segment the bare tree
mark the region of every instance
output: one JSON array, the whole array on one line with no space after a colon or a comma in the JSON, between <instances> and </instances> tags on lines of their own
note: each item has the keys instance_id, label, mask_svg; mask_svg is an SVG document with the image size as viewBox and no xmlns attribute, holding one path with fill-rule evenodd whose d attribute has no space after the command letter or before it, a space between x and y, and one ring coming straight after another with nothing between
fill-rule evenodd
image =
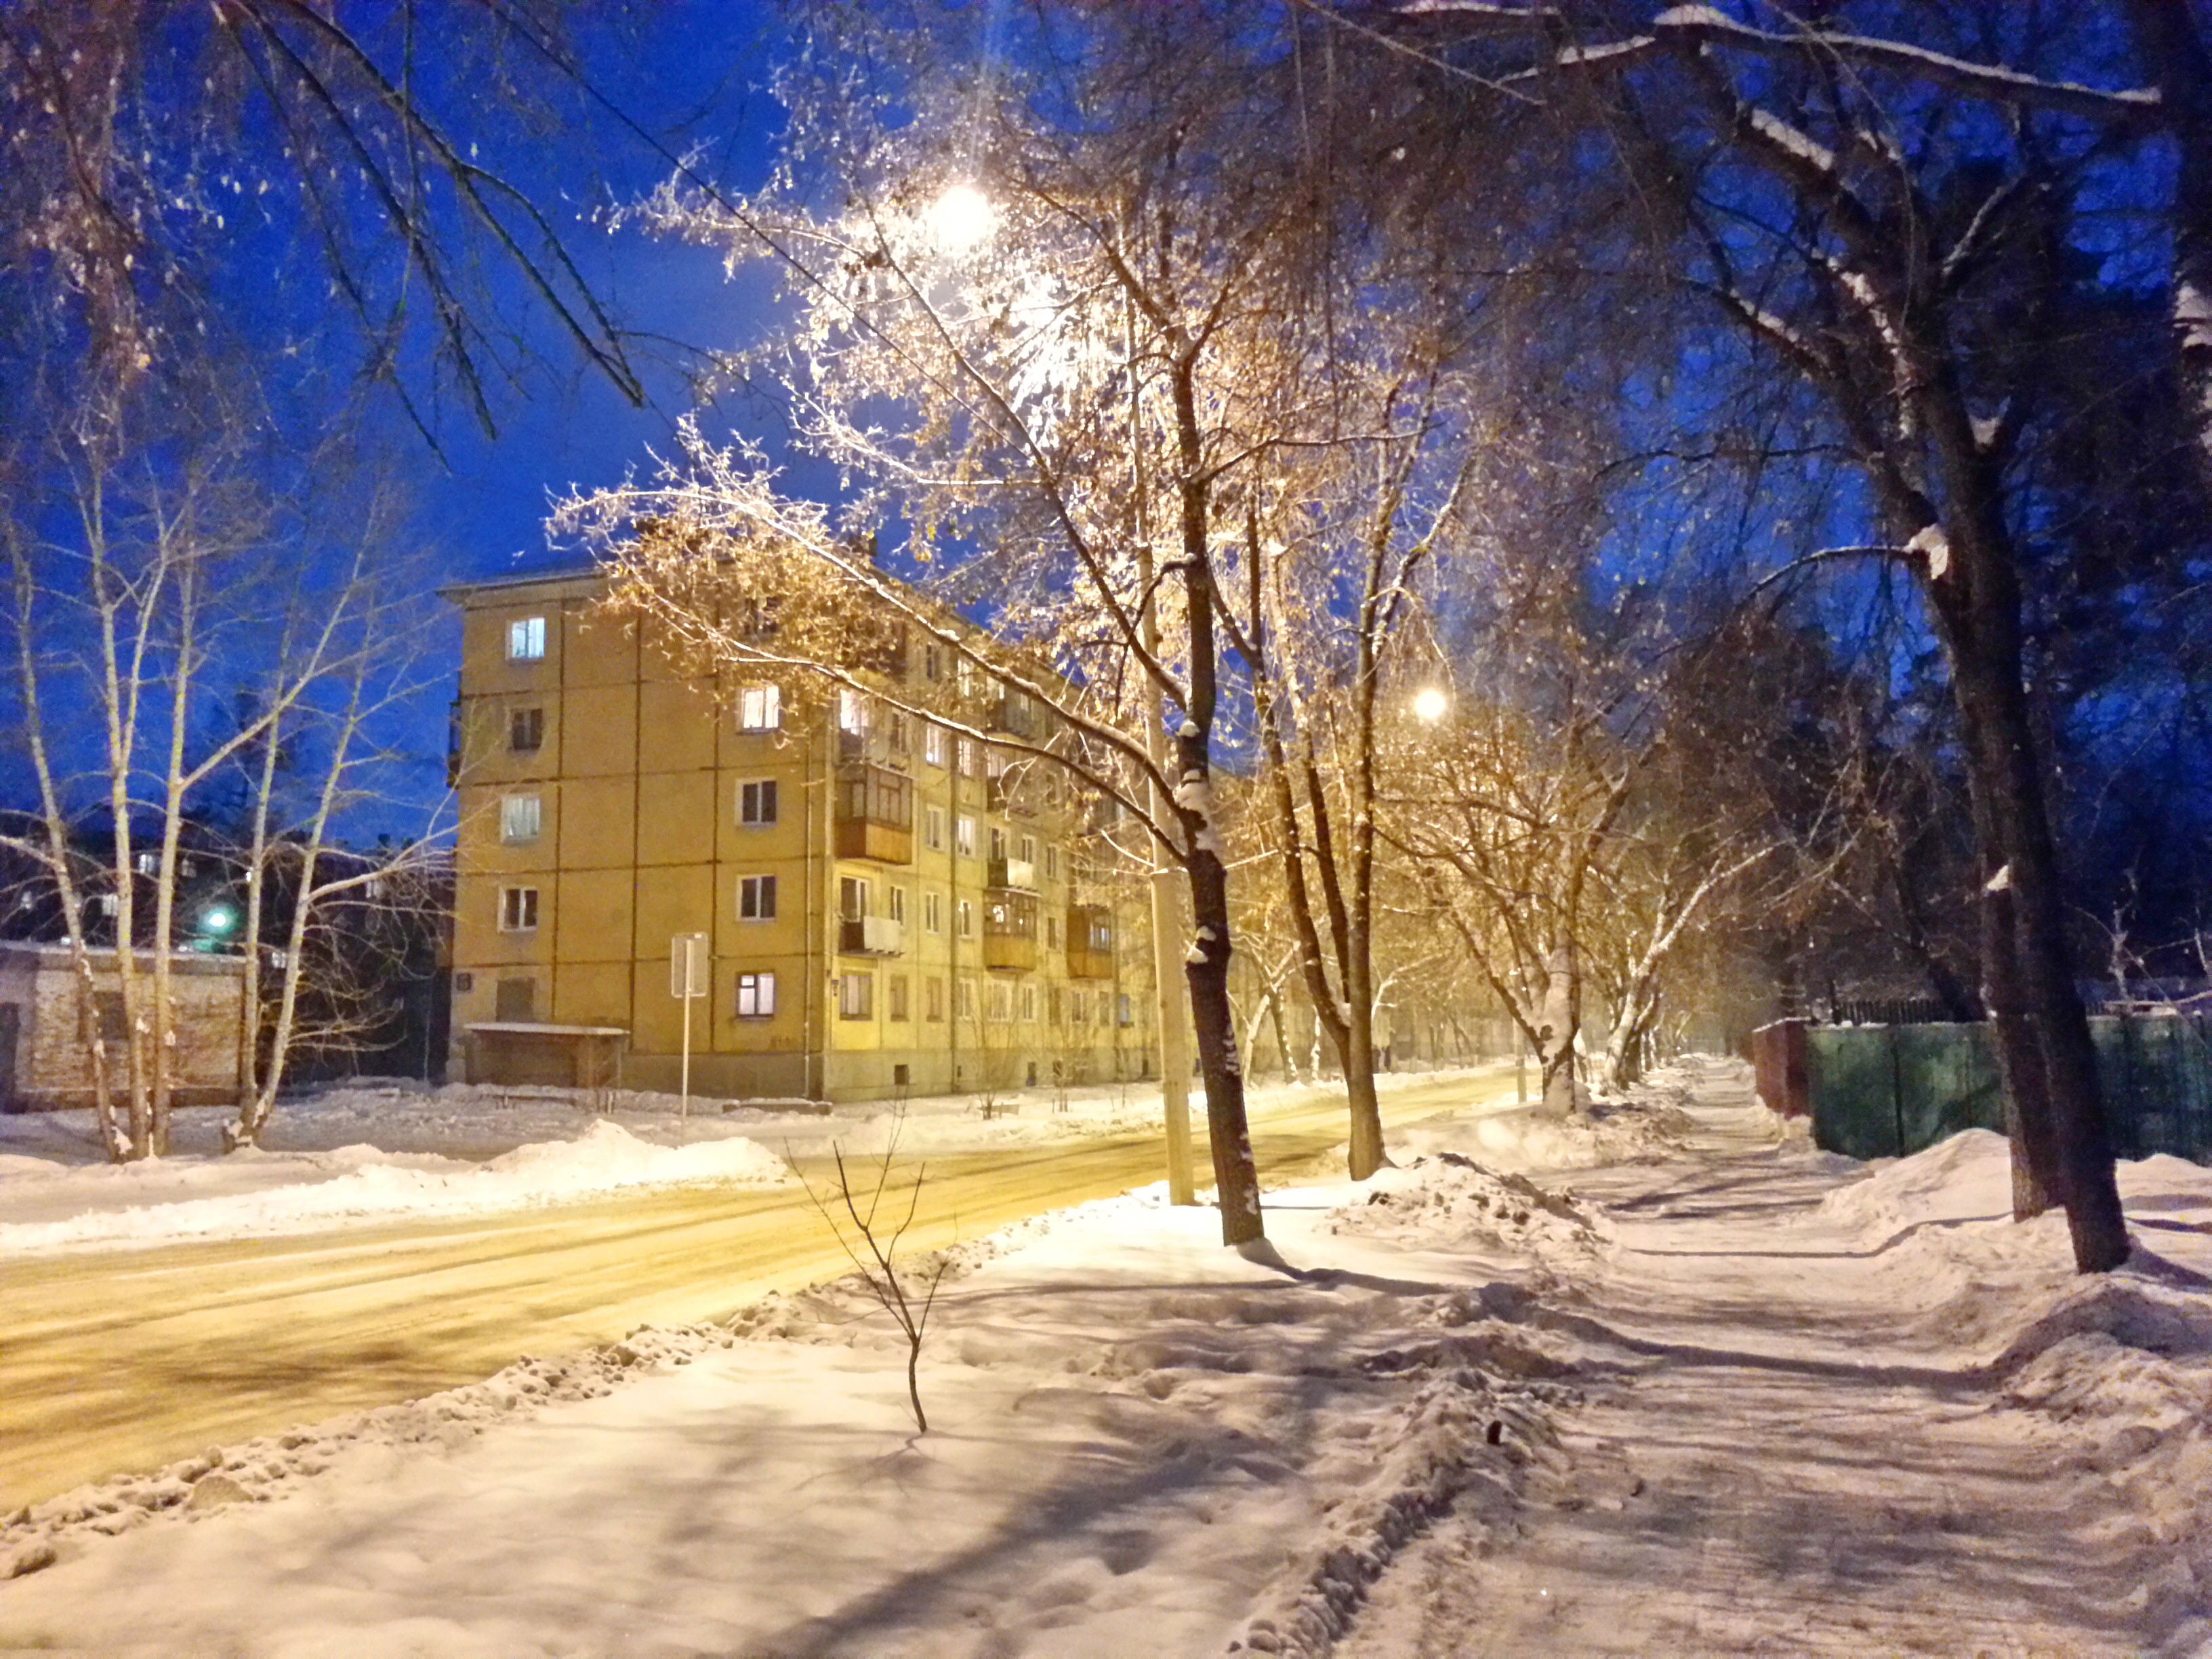
<instances>
[{"instance_id":1,"label":"bare tree","mask_svg":"<svg viewBox=\"0 0 2212 1659\"><path fill-rule=\"evenodd\" d=\"M886 1144L865 1196L858 1190L840 1146L832 1147L836 1178L836 1208L800 1175L809 1198L860 1274L869 1294L893 1319L908 1344L907 1377L910 1407L918 1432L927 1432L927 1424L918 1389L918 1362L939 1286L951 1260L941 1253L925 1273L900 1269L897 1252L916 1214L927 1166L916 1166L904 1212L894 1220L884 1210L896 1140L895 1133Z\"/></svg>"}]
</instances>

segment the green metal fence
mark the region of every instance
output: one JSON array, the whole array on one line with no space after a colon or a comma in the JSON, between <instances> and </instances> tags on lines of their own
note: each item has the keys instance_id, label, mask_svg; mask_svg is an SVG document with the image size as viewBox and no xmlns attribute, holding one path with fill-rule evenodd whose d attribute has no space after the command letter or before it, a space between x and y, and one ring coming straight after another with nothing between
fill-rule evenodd
<instances>
[{"instance_id":1,"label":"green metal fence","mask_svg":"<svg viewBox=\"0 0 2212 1659\"><path fill-rule=\"evenodd\" d=\"M1860 1159L1911 1154L1970 1127L2004 1130L2002 1094L1988 1028L1980 1024L1809 1027L1805 1031L1808 1088L1816 1145ZM2212 1164L2212 1012L2091 1018L2115 1152L2130 1159L2162 1152Z\"/></svg>"}]
</instances>

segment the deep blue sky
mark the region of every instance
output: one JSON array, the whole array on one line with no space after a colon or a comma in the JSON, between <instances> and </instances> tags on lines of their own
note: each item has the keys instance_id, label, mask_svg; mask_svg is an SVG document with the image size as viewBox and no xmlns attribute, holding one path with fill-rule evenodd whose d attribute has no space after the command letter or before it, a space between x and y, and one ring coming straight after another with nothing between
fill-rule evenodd
<instances>
[{"instance_id":1,"label":"deep blue sky","mask_svg":"<svg viewBox=\"0 0 2212 1659\"><path fill-rule=\"evenodd\" d=\"M497 410L501 433L495 442L456 410L440 432L445 461L418 442L413 480L428 526L455 577L492 576L545 556L542 522L549 492L614 481L664 440L692 398L683 368L687 349L723 349L757 337L764 320L759 284L741 288L726 280L715 251L658 240L629 227L609 234L586 216L602 205L630 202L671 175L661 149L690 157L702 174L722 187L741 191L758 185L769 160L778 115L764 84L787 40L772 9L742 0L696 0L657 9L653 25L633 42L584 40L581 51L596 90L657 143L629 131L618 116L587 96L578 100L582 125L573 145L550 146L508 162L513 175L549 210L563 208L570 249L617 323L637 337L634 361L645 372L653 405L635 410L538 313L522 307L520 283L509 284L520 313L534 322L526 342L541 360ZM488 150L507 148L496 110L465 117Z\"/></svg>"}]
</instances>

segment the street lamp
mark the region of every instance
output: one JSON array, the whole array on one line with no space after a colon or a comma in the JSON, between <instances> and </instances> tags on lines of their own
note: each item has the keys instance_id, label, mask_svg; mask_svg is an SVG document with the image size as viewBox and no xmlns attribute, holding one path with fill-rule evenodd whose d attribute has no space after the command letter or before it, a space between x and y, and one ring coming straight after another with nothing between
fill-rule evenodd
<instances>
[{"instance_id":1,"label":"street lamp","mask_svg":"<svg viewBox=\"0 0 2212 1659\"><path fill-rule=\"evenodd\" d=\"M992 234L998 217L991 200L972 184L959 181L945 188L925 216L932 234L942 250L956 254L970 252Z\"/></svg>"},{"instance_id":2,"label":"street lamp","mask_svg":"<svg viewBox=\"0 0 2212 1659\"><path fill-rule=\"evenodd\" d=\"M1182 931L1182 912L1174 871L1155 854L1150 886L1151 928L1170 1199L1176 1206L1195 1203L1188 1109L1188 1047L1184 1013L1187 1000L1179 991L1181 957L1176 941ZM955 256L973 252L996 231L999 216L994 203L974 185L957 181L942 191L924 218L940 250ZM1148 527L1144 523L1142 453L1136 438L1137 376L1129 375L1133 494L1139 507L1133 542L1140 595L1139 637L1145 651L1158 655L1160 635L1154 596L1154 572ZM1146 700L1143 724L1146 755L1156 773L1164 776L1170 769L1163 699L1157 686ZM1134 312L1124 296L1122 316L1127 360L1134 365ZM1157 823L1167 817L1168 795L1157 780L1148 784L1152 815Z\"/></svg>"},{"instance_id":3,"label":"street lamp","mask_svg":"<svg viewBox=\"0 0 2212 1659\"><path fill-rule=\"evenodd\" d=\"M1429 686L1419 690L1413 699L1413 712L1423 721L1433 724L1443 717L1449 706L1449 699L1445 691L1439 687Z\"/></svg>"}]
</instances>

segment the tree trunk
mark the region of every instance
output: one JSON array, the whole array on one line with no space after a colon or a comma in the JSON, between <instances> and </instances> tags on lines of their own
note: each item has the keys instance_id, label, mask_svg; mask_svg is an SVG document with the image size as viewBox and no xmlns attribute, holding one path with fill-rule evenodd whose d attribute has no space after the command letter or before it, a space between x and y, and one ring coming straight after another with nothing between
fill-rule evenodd
<instances>
[{"instance_id":1,"label":"tree trunk","mask_svg":"<svg viewBox=\"0 0 2212 1659\"><path fill-rule=\"evenodd\" d=\"M1995 879L1998 872L1985 869L1980 905L1983 940L1983 990L2004 1099L2007 1132L2010 1141L2014 1219L2024 1222L2045 1212L2056 1202L2059 1179L2048 1091L2040 1048L2023 1001L2017 956L2017 940L2008 871L2002 883Z\"/></svg>"},{"instance_id":2,"label":"tree trunk","mask_svg":"<svg viewBox=\"0 0 2212 1659\"><path fill-rule=\"evenodd\" d=\"M1233 1246L1261 1240L1265 1233L1245 1105L1243 1074L1237 1048L1228 984L1231 952L1225 872L1218 855L1202 848L1194 851L1189 867L1196 940L1186 967L1195 1036L1206 1098L1210 1146L1220 1210L1224 1243Z\"/></svg>"},{"instance_id":3,"label":"tree trunk","mask_svg":"<svg viewBox=\"0 0 2212 1659\"><path fill-rule=\"evenodd\" d=\"M2129 13L2140 70L2159 88L2163 118L2178 150L2172 216L2175 342L2189 408L2196 412L2200 461L2212 472L2212 42L2185 0L2129 0Z\"/></svg>"},{"instance_id":4,"label":"tree trunk","mask_svg":"<svg viewBox=\"0 0 2212 1659\"><path fill-rule=\"evenodd\" d=\"M2020 1008L2034 1039L2035 1058L2027 1059L2025 1044L2007 1049L2028 1091L2014 1098L2033 1177L2065 1206L2078 1271L2100 1273L2124 1263L2130 1249L2118 1197L2095 1057L2067 945L2057 860L2022 673L2018 580L2002 554L1985 551L1967 567L1971 599L1944 592L1948 580L1930 583L1948 623L1956 703L1985 824L1977 826L1995 839L1983 857L1997 866L1996 911L2010 908ZM2037 1125L2033 1072L2039 1063L2047 1120ZM2007 958L2001 948L1990 954L2002 977Z\"/></svg>"},{"instance_id":5,"label":"tree trunk","mask_svg":"<svg viewBox=\"0 0 2212 1659\"><path fill-rule=\"evenodd\" d=\"M1554 945L1547 963L1547 989L1537 1031L1542 1106L1547 1115L1564 1118L1577 1115L1580 1106L1574 1071L1574 1046L1579 1023L1579 981L1574 949L1571 943Z\"/></svg>"}]
</instances>

